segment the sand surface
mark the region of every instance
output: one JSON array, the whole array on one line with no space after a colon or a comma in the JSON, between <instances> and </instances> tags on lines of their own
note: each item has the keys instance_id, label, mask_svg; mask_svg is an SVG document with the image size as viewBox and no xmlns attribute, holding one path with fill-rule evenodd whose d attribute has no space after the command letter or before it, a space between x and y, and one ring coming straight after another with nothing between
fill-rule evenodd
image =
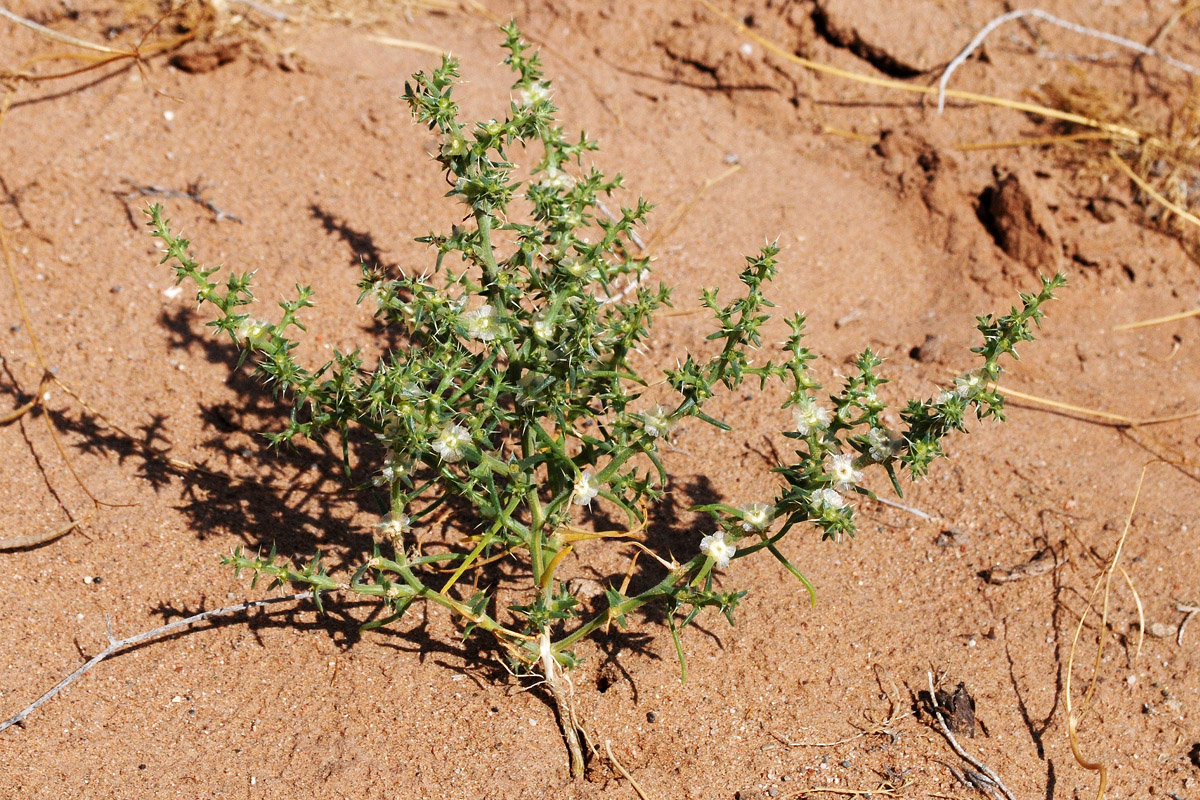
<instances>
[{"instance_id":1,"label":"sand surface","mask_svg":"<svg viewBox=\"0 0 1200 800\"><path fill-rule=\"evenodd\" d=\"M42 371L32 343L86 407L53 385L45 406L0 429L0 538L53 529L93 508L75 476L106 506L66 537L0 555L0 718L15 713L108 642L174 619L270 593L218 565L220 553L272 545L298 560L321 548L336 572L371 547L371 504L341 488L336 452L271 452L261 433L279 429L280 408L160 267L135 185L195 191L239 223L187 199L162 199L204 263L258 271L259 297L271 304L299 281L316 289L306 356L314 365L369 338L370 311L354 304L360 259L419 271L433 256L412 238L454 224L458 213L429 154L437 145L399 98L409 74L436 64L437 55L368 39L383 35L451 51L461 59L466 113L486 120L507 108L509 82L495 22L481 11L433 13L420 3L230 4L222 34L134 67L17 87L0 127L0 214L33 330L21 320L12 284L0 281L0 410L22 405L36 393ZM1137 419L1200 409L1200 331L1194 318L1126 332L1112 326L1200 305L1200 277L1186 230L1135 190L1097 142L961 150L961 146L1081 131L1006 108L952 99L941 116L930 98L857 83L790 63L695 2L491 2L496 19L514 18L541 47L563 125L601 140L594 162L658 206L650 222L657 278L675 287L678 309L695 309L703 286L734 292L743 256L778 237L782 271L770 294L781 312L808 311L816 371L830 383L864 346L885 355L890 399L921 395L974 364L975 314L1003 311L1044 272L1063 269L1071 281L1003 384L1016 390ZM722 586L751 589L734 627L710 613L683 634L690 674L682 686L670 638L654 619L632 617L630 632L585 644L575 680L582 720L651 798L788 798L903 784L905 796L974 797L951 772L965 766L918 708L928 670L974 697L977 733L959 739L1021 798L1094 797L1098 778L1071 757L1065 716L1066 662L1076 624L1122 531L1145 463L1167 458L1149 469L1120 561L1150 623L1179 626L1178 603L1200 603L1196 418L1131 430L1013 400L1007 424L977 423L902 501L925 515L863 501L858 538L835 544L797 531L785 549L819 589L817 607L771 558L742 558L721 576ZM600 755L573 781L549 697L508 677L434 606L384 631L356 633L370 606L334 603L324 617L306 605L197 629L114 657L0 738L0 793L6 797L183 798L635 798L634 788ZM1200 791L1200 629L1139 641L1135 597L1118 571L1095 693L1079 724L1082 753L1108 765L1110 797L1196 797ZM855 72L924 86L1005 4L990 0L719 2L718 6L789 52ZM1110 120L1161 132L1190 94L1187 73L1042 24L1009 23L952 78L956 88L1029 102L1071 86L1090 89ZM732 432L685 425L667 459L678 513L657 540L680 557L695 552L705 523L686 509L709 491L732 504L769 497L790 414L752 387L715 403ZM134 44L154 19L146 4L44 2L7 6L60 31L112 46ZM1181 6L1159 0L1089 4L1049 0L1046 11L1145 43ZM643 358L662 367L707 348L704 313L663 317ZM66 48L0 20L0 68ZM1200 12L1172 23L1155 47L1200 65ZM618 573L631 550L602 556L598 545L565 568L580 580ZM1091 615L1081 640L1073 694L1079 709L1098 630ZM1049 546L1055 567L1005 577ZM57 429L74 476L47 430Z\"/></svg>"}]
</instances>

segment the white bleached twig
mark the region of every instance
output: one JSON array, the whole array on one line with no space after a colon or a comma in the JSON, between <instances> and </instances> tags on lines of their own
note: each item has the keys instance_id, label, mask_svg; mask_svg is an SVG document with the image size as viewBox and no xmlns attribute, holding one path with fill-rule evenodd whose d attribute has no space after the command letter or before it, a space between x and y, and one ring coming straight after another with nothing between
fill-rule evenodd
<instances>
[{"instance_id":1,"label":"white bleached twig","mask_svg":"<svg viewBox=\"0 0 1200 800\"><path fill-rule=\"evenodd\" d=\"M1200 75L1200 68L1179 60L1154 48L1129 39L1062 19L1039 9L1018 9L997 17L987 24L951 62L943 73L938 85L938 114L942 113L944 109L946 87L951 76L983 42L990 33L1007 22L1026 17L1033 17L1081 35L1102 40L1147 56L1158 58L1168 64L1193 75Z\"/></svg>"}]
</instances>

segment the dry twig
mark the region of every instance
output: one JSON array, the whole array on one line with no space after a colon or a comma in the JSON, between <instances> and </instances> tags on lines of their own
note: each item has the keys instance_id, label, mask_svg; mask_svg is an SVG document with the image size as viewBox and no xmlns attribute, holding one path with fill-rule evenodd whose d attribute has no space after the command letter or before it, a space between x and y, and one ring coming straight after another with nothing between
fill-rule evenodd
<instances>
[{"instance_id":1,"label":"dry twig","mask_svg":"<svg viewBox=\"0 0 1200 800\"><path fill-rule=\"evenodd\" d=\"M36 700L18 713L0 724L0 732L23 721L39 707L48 701L103 661L119 652L183 629L193 624L218 617L228 616L258 607L285 602L298 602L312 597L312 592L303 592L292 596L251 601L200 613L121 640L114 639L110 628L108 632L109 644L102 651L94 656Z\"/></svg>"},{"instance_id":2,"label":"dry twig","mask_svg":"<svg viewBox=\"0 0 1200 800\"><path fill-rule=\"evenodd\" d=\"M1177 68L1194 75L1200 75L1200 68L1174 58L1153 48L1132 40L1062 19L1039 9L1018 9L999 16L984 26L965 48L952 60L943 73L938 85L938 113L943 113L947 91L947 84L952 74L983 42L990 33L1007 22L1027 17L1033 17L1058 26L1081 35L1102 40L1148 56L1156 57Z\"/></svg>"},{"instance_id":3,"label":"dry twig","mask_svg":"<svg viewBox=\"0 0 1200 800\"><path fill-rule=\"evenodd\" d=\"M645 792L631 775L617 759L613 753L611 747L611 740L605 739L605 751L609 760L623 777L629 782L641 800L649 800L648 796Z\"/></svg>"},{"instance_id":4,"label":"dry twig","mask_svg":"<svg viewBox=\"0 0 1200 800\"><path fill-rule=\"evenodd\" d=\"M927 671L927 677L931 707L940 728L941 732L957 755L958 755L992 783L992 788L998 789L1007 800L1015 800L1013 795L991 768L966 752L957 741L944 720L937 699L932 673Z\"/></svg>"},{"instance_id":5,"label":"dry twig","mask_svg":"<svg viewBox=\"0 0 1200 800\"><path fill-rule=\"evenodd\" d=\"M1181 604L1176 604L1176 611L1185 612L1186 616L1179 627L1177 635L1177 644L1182 647L1184 633L1186 626L1190 622L1194 615L1200 612L1200 607Z\"/></svg>"}]
</instances>

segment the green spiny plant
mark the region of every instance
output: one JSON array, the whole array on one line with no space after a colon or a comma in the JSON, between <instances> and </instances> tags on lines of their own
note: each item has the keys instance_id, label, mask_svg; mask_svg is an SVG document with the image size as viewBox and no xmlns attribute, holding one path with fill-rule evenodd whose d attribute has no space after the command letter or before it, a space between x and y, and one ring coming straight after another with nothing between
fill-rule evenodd
<instances>
[{"instance_id":1,"label":"green spiny plant","mask_svg":"<svg viewBox=\"0 0 1200 800\"><path fill-rule=\"evenodd\" d=\"M378 318L407 342L368 362L362 352L340 353L314 372L295 359L300 312L313 304L311 289L300 286L275 322L250 316L252 274L232 274L221 284L189 254L189 241L173 235L159 205L148 213L179 281L190 280L217 313L210 325L227 335L292 409L289 420L269 438L277 445L334 431L342 436L348 473L351 429L365 429L384 452L383 468L365 483L386 497L374 550L346 582L329 575L317 556L303 566L237 550L224 562L273 583L309 587L318 601L327 591L377 599L385 612L366 629L398 621L419 600L444 606L461 620L464 636L484 630L501 645L514 669L543 676L557 704L575 775L584 764L566 669L578 664L574 649L583 639L651 602L661 605L686 677L679 631L709 606L730 619L745 591L718 589L713 575L737 558L765 549L813 593L812 586L777 546L795 526L813 524L829 539L855 533L853 496L871 494L861 483L863 469L882 468L899 493L898 471L925 476L947 433L964 430L967 416L1003 418L1003 399L996 390L1001 358L1027 339L1063 276L1042 280L1041 290L1001 317L979 317L983 365L957 379L934 399L908 401L899 430L887 428L878 356L865 350L839 390L823 397L808 364L816 357L804 345L804 315L789 317L790 333L776 360L752 363L771 305L763 290L776 273L777 246L768 245L745 263L742 295L724 304L712 289L701 300L716 318L714 355L664 371L674 398L665 406L646 399L651 381L634 367L632 353L648 338L655 312L670 302L670 289L644 285L649 260L632 244L651 207L643 200L608 217L601 200L623 185L584 163L594 141L566 138L539 62L511 24L503 28L516 96L502 118L467 124L452 97L459 66L450 58L407 84L404 96L416 119L441 136L437 160L453 186L447 196L467 209L463 225L421 238L437 253L432 269L389 279L376 265L364 265L359 302L375 303ZM794 419L795 460L777 469L783 484L774 498L740 507L719 503L702 507L716 522L685 564L651 553L664 569L660 581L632 596L607 586L603 610L591 611L555 573L576 541L615 538L576 523L583 508L598 503L625 516L633 539L668 486L662 451L673 427L686 417L727 428L703 410L720 387L734 390L747 380L783 384ZM507 607L500 608L495 587L465 588L464 575L504 555L518 560L524 587ZM440 552L426 552L415 534L450 502L474 512L461 535ZM508 154L516 149L536 162L522 182Z\"/></svg>"}]
</instances>

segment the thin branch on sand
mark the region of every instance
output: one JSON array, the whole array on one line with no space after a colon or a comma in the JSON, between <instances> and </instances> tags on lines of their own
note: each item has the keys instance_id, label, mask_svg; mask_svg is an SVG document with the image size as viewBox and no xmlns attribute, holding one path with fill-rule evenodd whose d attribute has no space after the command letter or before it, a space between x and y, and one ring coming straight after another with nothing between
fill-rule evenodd
<instances>
[{"instance_id":1,"label":"thin branch on sand","mask_svg":"<svg viewBox=\"0 0 1200 800\"><path fill-rule=\"evenodd\" d=\"M927 671L927 676L931 708L938 723L941 732L957 755L968 763L991 783L990 788L998 789L1007 800L1015 800L1014 796L992 769L966 752L957 741L944 720L937 699L932 673Z\"/></svg>"},{"instance_id":2,"label":"thin branch on sand","mask_svg":"<svg viewBox=\"0 0 1200 800\"><path fill-rule=\"evenodd\" d=\"M119 652L183 629L193 624L215 618L232 615L258 607L287 602L298 602L312 597L312 592L304 592L284 597L251 601L200 613L121 640L115 639L109 629L109 645L102 650L32 703L12 717L0 723L0 732L23 721L40 706L51 699L103 661Z\"/></svg>"},{"instance_id":3,"label":"thin branch on sand","mask_svg":"<svg viewBox=\"0 0 1200 800\"><path fill-rule=\"evenodd\" d=\"M979 48L990 33L1007 22L1026 17L1033 17L1081 35L1102 40L1136 52L1140 54L1158 58L1168 64L1193 75L1200 75L1200 68L1174 58L1154 48L1126 38L1068 21L1038 9L1018 9L997 17L987 24L949 64L938 83L938 114L944 111L947 84L953 72L967 60L975 50Z\"/></svg>"}]
</instances>

